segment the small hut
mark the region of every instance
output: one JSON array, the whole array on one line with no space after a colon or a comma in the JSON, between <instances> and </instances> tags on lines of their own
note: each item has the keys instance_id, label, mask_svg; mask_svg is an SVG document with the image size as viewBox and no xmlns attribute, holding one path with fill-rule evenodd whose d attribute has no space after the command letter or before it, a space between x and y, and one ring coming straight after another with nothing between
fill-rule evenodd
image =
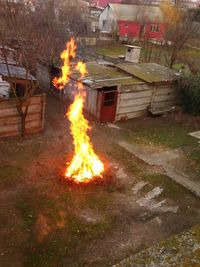
<instances>
[{"instance_id":1,"label":"small hut","mask_svg":"<svg viewBox=\"0 0 200 267\"><path fill-rule=\"evenodd\" d=\"M8 82L10 84L16 86L16 90L19 96L23 95L24 90L26 85L32 83L36 84L36 80L35 77L28 73L25 68L19 66L8 64L0 63L0 75L1 75L3 80Z\"/></svg>"},{"instance_id":2,"label":"small hut","mask_svg":"<svg viewBox=\"0 0 200 267\"><path fill-rule=\"evenodd\" d=\"M145 116L149 112L156 114L161 114L172 109L179 101L179 92L177 88L177 76L175 71L163 66L154 63L134 64L124 63L116 66L107 64L100 64L96 62L87 62L87 68L88 72L87 76L82 79L86 91L85 110L93 116L98 122L108 122ZM75 84L79 79L79 74L75 71L71 77L71 86L66 88L64 91L63 97L68 98L72 100L74 96Z\"/></svg>"},{"instance_id":3,"label":"small hut","mask_svg":"<svg viewBox=\"0 0 200 267\"><path fill-rule=\"evenodd\" d=\"M127 45L125 46L126 48L125 61L135 63L139 63L141 50L142 48L138 46Z\"/></svg>"}]
</instances>

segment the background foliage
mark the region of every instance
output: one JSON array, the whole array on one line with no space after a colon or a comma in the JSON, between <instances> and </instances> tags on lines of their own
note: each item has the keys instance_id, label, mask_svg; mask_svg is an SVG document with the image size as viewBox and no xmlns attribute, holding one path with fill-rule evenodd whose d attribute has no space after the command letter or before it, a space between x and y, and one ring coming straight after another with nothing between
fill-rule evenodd
<instances>
[{"instance_id":1,"label":"background foliage","mask_svg":"<svg viewBox=\"0 0 200 267\"><path fill-rule=\"evenodd\" d=\"M188 77L182 82L181 83L181 89L183 90L182 97L182 103L185 110L187 112L191 113L195 115L200 115L200 75L192 75Z\"/></svg>"}]
</instances>

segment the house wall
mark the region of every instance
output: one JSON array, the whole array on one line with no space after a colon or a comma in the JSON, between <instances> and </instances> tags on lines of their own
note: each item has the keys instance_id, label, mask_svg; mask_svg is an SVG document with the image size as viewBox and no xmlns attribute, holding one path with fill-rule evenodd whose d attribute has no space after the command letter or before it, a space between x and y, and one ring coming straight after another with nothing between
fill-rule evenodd
<instances>
[{"instance_id":1,"label":"house wall","mask_svg":"<svg viewBox=\"0 0 200 267\"><path fill-rule=\"evenodd\" d=\"M124 118L128 119L145 116L147 113L148 106L150 103L152 94L152 90L151 86L145 83L141 83L143 84L134 85L122 86L119 88L118 100L116 114L116 120L119 120Z\"/></svg>"},{"instance_id":2,"label":"house wall","mask_svg":"<svg viewBox=\"0 0 200 267\"><path fill-rule=\"evenodd\" d=\"M16 107L16 103L15 99L9 99L5 100L0 100L0 137L2 137L15 136L20 135L20 131L21 123L20 117ZM25 128L26 130L26 134L30 134L42 132L44 129L45 112L45 108L46 98L44 93L43 95L39 95L31 97L27 115Z\"/></svg>"},{"instance_id":3,"label":"house wall","mask_svg":"<svg viewBox=\"0 0 200 267\"><path fill-rule=\"evenodd\" d=\"M166 31L166 25L163 23L147 23L145 26L145 36L148 38L154 39L158 40L163 39ZM155 32L151 30L153 25L158 25L159 29L158 33L156 30Z\"/></svg>"},{"instance_id":4,"label":"house wall","mask_svg":"<svg viewBox=\"0 0 200 267\"><path fill-rule=\"evenodd\" d=\"M156 108L158 109L161 108L163 109L174 105L179 103L180 95L177 88L175 84L171 85L170 83L152 85L154 84L141 83L143 84L124 86L119 87L118 101L117 106L116 116L116 120L120 120L124 118L128 119L140 117L145 116L148 112L149 109Z\"/></svg>"},{"instance_id":5,"label":"house wall","mask_svg":"<svg viewBox=\"0 0 200 267\"><path fill-rule=\"evenodd\" d=\"M116 29L117 25L116 21L113 14L112 10L108 5L102 12L99 17L99 29L100 31L104 31L110 33L111 33Z\"/></svg>"},{"instance_id":6,"label":"house wall","mask_svg":"<svg viewBox=\"0 0 200 267\"><path fill-rule=\"evenodd\" d=\"M154 87L152 96L151 105L151 109L164 109L168 107L173 106L180 103L180 91L177 86L176 83L171 84L169 83L164 84L160 83L162 84L158 84Z\"/></svg>"},{"instance_id":7,"label":"house wall","mask_svg":"<svg viewBox=\"0 0 200 267\"><path fill-rule=\"evenodd\" d=\"M140 23L135 22L125 21L120 20L119 22L118 20L118 29L119 37L125 38L127 37L135 39L139 39L140 31L141 26Z\"/></svg>"}]
</instances>

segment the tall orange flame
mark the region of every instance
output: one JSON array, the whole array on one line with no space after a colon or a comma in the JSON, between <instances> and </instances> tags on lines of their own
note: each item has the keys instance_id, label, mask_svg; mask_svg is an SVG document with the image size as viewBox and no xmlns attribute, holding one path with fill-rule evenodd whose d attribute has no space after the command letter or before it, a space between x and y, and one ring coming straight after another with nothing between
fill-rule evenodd
<instances>
[{"instance_id":1,"label":"tall orange flame","mask_svg":"<svg viewBox=\"0 0 200 267\"><path fill-rule=\"evenodd\" d=\"M74 155L72 159L65 172L65 177L72 179L77 183L87 183L96 177L101 177L104 170L104 165L94 151L93 146L87 132L90 128L89 123L86 119L83 114L85 95L83 83L80 80L77 84L78 92L73 103L66 114L68 118L71 123L70 129L73 137L74 151ZM61 58L64 62L62 69L62 76L59 78L54 78L53 82L54 86L59 89L63 89L65 85L67 85L69 81L69 77L71 73L71 59L76 57L76 51L77 47L73 38L66 44L66 49L61 54ZM87 73L86 65L83 62L79 61L76 66L75 69L80 72L81 78L83 78Z\"/></svg>"},{"instance_id":2,"label":"tall orange flame","mask_svg":"<svg viewBox=\"0 0 200 267\"><path fill-rule=\"evenodd\" d=\"M60 89L64 89L65 85L67 85L70 79L71 69L71 59L76 57L76 51L77 47L74 39L72 37L71 39L66 45L66 49L61 53L60 57L64 62L63 66L62 67L62 76L58 78L56 76L53 80L53 84L56 88Z\"/></svg>"}]
</instances>

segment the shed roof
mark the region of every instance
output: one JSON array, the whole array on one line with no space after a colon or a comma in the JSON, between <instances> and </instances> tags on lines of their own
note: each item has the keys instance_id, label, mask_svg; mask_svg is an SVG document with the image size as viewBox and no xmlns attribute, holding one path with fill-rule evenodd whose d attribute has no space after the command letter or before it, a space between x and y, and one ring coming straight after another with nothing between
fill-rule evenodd
<instances>
[{"instance_id":1,"label":"shed roof","mask_svg":"<svg viewBox=\"0 0 200 267\"><path fill-rule=\"evenodd\" d=\"M143 6L135 5L117 4L111 4L107 5L113 10L114 15L117 20L133 21L137 22L135 21L141 22L139 21L146 22L157 23L164 22L164 19L162 11L160 8L161 7L153 6Z\"/></svg>"},{"instance_id":2,"label":"shed roof","mask_svg":"<svg viewBox=\"0 0 200 267\"><path fill-rule=\"evenodd\" d=\"M22 67L19 66L9 65L8 66L10 73L11 77L15 77L19 79L30 80L36 81L35 77L29 74L27 75L26 69ZM5 77L9 77L8 69L7 68L6 64L0 64L0 75L1 75Z\"/></svg>"},{"instance_id":3,"label":"shed roof","mask_svg":"<svg viewBox=\"0 0 200 267\"><path fill-rule=\"evenodd\" d=\"M6 64L6 61L7 59L7 63L10 65L17 65L17 62L13 59L8 59L10 58L6 59L6 60L0 56L0 64Z\"/></svg>"},{"instance_id":4,"label":"shed roof","mask_svg":"<svg viewBox=\"0 0 200 267\"><path fill-rule=\"evenodd\" d=\"M7 46L5 45L4 47L1 43L0 45L0 49L3 49L8 50L14 52L16 52L14 49Z\"/></svg>"},{"instance_id":5,"label":"shed roof","mask_svg":"<svg viewBox=\"0 0 200 267\"><path fill-rule=\"evenodd\" d=\"M117 66L119 69L124 71L140 79L149 83L158 82L165 82L175 80L177 77L177 73L173 70L167 67L154 63L143 63L139 64L127 63L121 63L123 64L118 64Z\"/></svg>"},{"instance_id":6,"label":"shed roof","mask_svg":"<svg viewBox=\"0 0 200 267\"><path fill-rule=\"evenodd\" d=\"M83 83L94 89L105 87L107 86L124 85L139 84L144 82L141 80L119 69L114 66L110 66L101 64L99 64L96 62L87 62L86 65L88 73L86 75L82 80ZM78 72L74 71L72 75L73 79L78 79L80 76Z\"/></svg>"}]
</instances>

